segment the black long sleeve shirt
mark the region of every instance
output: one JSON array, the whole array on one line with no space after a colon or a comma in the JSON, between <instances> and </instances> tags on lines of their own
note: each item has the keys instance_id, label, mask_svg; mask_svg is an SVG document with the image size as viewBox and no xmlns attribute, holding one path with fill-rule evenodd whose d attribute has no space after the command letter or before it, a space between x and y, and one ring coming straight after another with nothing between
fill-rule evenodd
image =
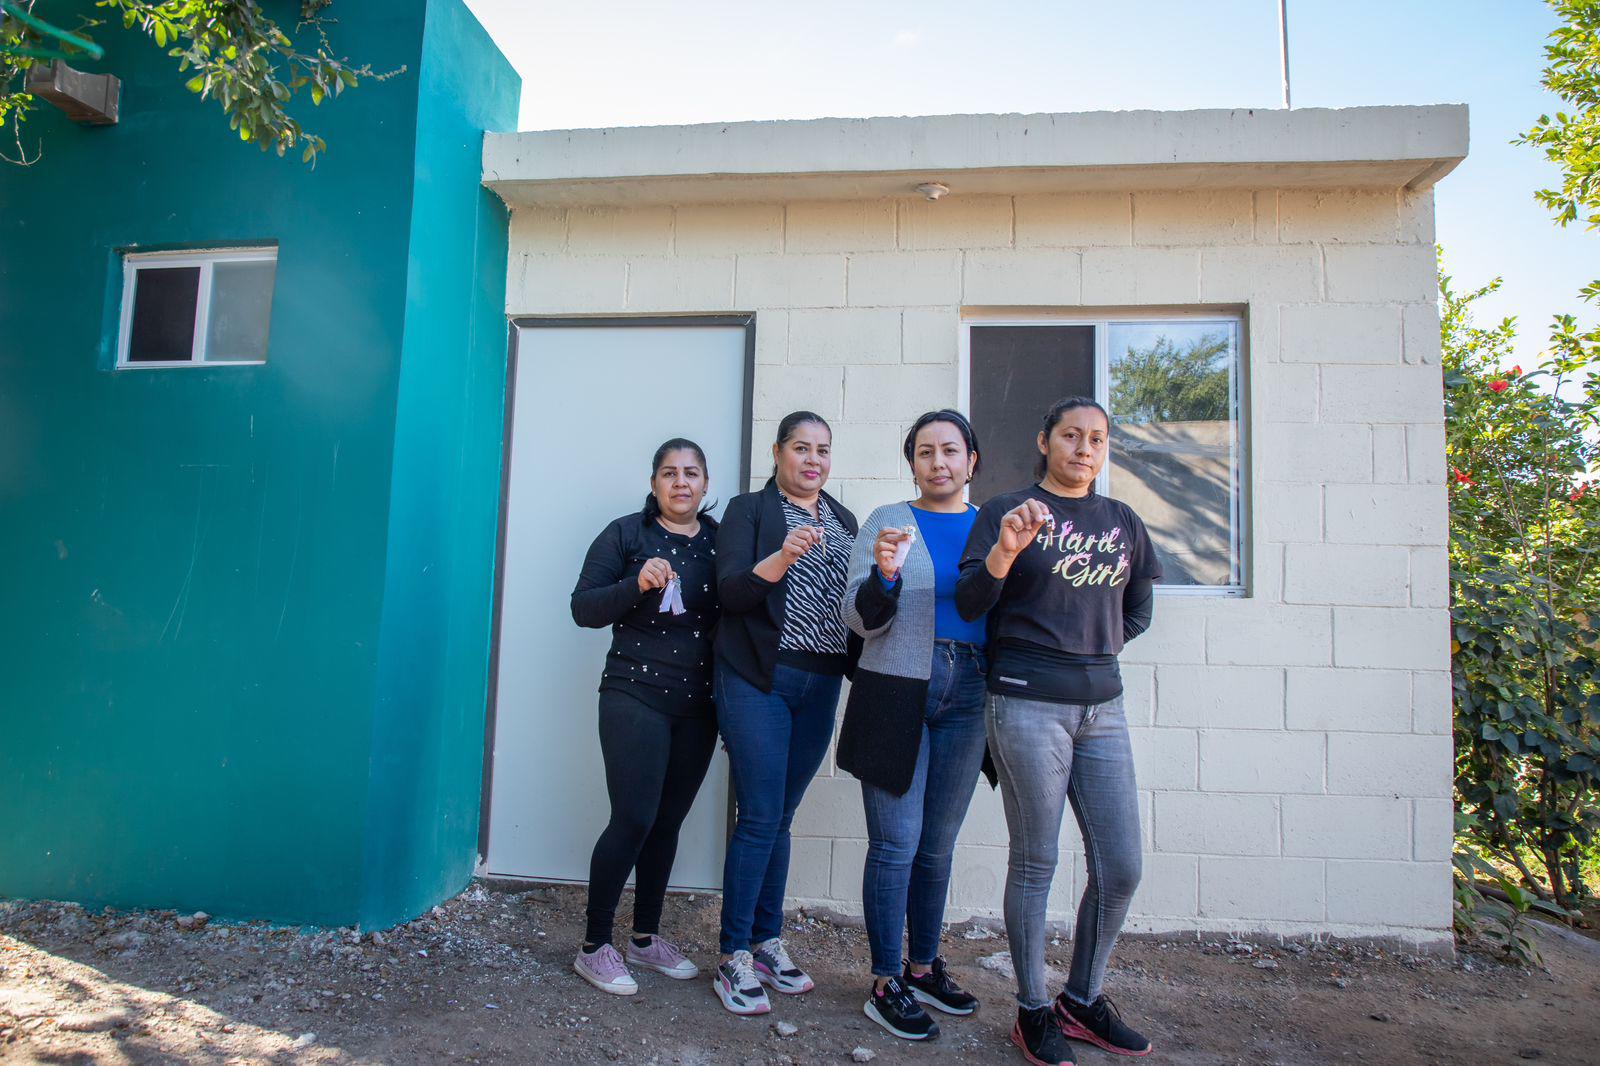
<instances>
[{"instance_id":1,"label":"black long sleeve shirt","mask_svg":"<svg viewBox=\"0 0 1600 1066\"><path fill-rule=\"evenodd\" d=\"M695 537L673 533L639 513L614 520L599 534L588 551L570 601L574 622L589 629L611 627L613 635L599 689L624 691L666 714L705 716L712 715L712 632L720 614L716 591L715 564L716 523L705 516ZM665 590L639 591L638 576L647 560L658 557L667 560L679 577L685 613L680 615L660 611Z\"/></svg>"},{"instance_id":2,"label":"black long sleeve shirt","mask_svg":"<svg viewBox=\"0 0 1600 1066\"><path fill-rule=\"evenodd\" d=\"M1101 703L1122 693L1117 657L1126 642L1147 630L1153 616L1153 585L1162 570L1142 521L1125 503L1092 493L1084 497L1060 497L1034 486L993 498L981 508L963 555L956 591L957 610L969 620L988 612L989 691L1050 702ZM1016 558L1006 578L997 580L985 566L987 554L998 539L1001 517L1030 497L1045 502L1056 519L1054 527L1046 525Z\"/></svg>"}]
</instances>

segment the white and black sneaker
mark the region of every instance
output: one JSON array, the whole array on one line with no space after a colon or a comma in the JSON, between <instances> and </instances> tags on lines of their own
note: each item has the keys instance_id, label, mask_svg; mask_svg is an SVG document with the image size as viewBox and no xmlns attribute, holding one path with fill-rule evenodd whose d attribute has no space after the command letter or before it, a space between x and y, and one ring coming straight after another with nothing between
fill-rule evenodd
<instances>
[{"instance_id":1,"label":"white and black sneaker","mask_svg":"<svg viewBox=\"0 0 1600 1066\"><path fill-rule=\"evenodd\" d=\"M874 983L863 1009L866 1016L876 1022L895 1037L917 1041L939 1037L940 1030L938 1025L923 1008L900 978L890 978L881 989Z\"/></svg>"},{"instance_id":2,"label":"white and black sneaker","mask_svg":"<svg viewBox=\"0 0 1600 1066\"><path fill-rule=\"evenodd\" d=\"M718 965L713 977L713 988L727 1010L737 1015L757 1015L769 1012L771 1008L766 992L758 978L751 952L741 950L734 952L729 960Z\"/></svg>"},{"instance_id":3,"label":"white and black sneaker","mask_svg":"<svg viewBox=\"0 0 1600 1066\"><path fill-rule=\"evenodd\" d=\"M936 957L928 973L920 976L912 973L908 962L905 967L902 977L904 983L917 1000L945 1013L956 1015L970 1015L979 1007L977 998L963 989L950 977L943 957Z\"/></svg>"},{"instance_id":4,"label":"white and black sneaker","mask_svg":"<svg viewBox=\"0 0 1600 1066\"><path fill-rule=\"evenodd\" d=\"M810 991L815 987L813 980L793 963L781 938L774 937L756 946L753 956L756 977L762 983L781 993L794 995Z\"/></svg>"}]
</instances>

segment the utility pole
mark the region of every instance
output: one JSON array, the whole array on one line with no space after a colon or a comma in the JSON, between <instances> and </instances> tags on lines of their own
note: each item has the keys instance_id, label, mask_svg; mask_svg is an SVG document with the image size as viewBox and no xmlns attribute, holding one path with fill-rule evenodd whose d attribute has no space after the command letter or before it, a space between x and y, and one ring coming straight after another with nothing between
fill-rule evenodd
<instances>
[{"instance_id":1,"label":"utility pole","mask_svg":"<svg viewBox=\"0 0 1600 1066\"><path fill-rule=\"evenodd\" d=\"M1291 108L1290 77L1287 14L1287 0L1279 0L1280 54L1280 60L1282 83L1282 94L1283 106L1286 110Z\"/></svg>"}]
</instances>

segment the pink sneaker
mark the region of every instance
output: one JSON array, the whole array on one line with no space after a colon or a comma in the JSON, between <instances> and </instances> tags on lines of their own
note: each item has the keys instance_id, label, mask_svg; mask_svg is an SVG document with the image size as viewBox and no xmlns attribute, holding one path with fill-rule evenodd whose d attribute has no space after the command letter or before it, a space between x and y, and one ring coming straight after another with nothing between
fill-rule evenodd
<instances>
[{"instance_id":1,"label":"pink sneaker","mask_svg":"<svg viewBox=\"0 0 1600 1066\"><path fill-rule=\"evenodd\" d=\"M700 972L696 964L686 958L676 946L657 935L653 935L648 946L639 947L630 938L624 949L627 962L655 971L675 980L688 980L697 977Z\"/></svg>"},{"instance_id":2,"label":"pink sneaker","mask_svg":"<svg viewBox=\"0 0 1600 1066\"><path fill-rule=\"evenodd\" d=\"M611 944L603 944L592 953L586 953L580 950L573 963L574 970L594 987L610 994L628 996L637 993L638 985L628 972L621 956Z\"/></svg>"}]
</instances>

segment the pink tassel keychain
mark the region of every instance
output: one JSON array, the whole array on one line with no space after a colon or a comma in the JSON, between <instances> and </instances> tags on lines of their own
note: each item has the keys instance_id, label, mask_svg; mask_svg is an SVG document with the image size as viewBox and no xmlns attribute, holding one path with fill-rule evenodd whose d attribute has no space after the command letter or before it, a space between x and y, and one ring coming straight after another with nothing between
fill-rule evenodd
<instances>
[{"instance_id":1,"label":"pink tassel keychain","mask_svg":"<svg viewBox=\"0 0 1600 1066\"><path fill-rule=\"evenodd\" d=\"M663 591L661 604L657 613L670 613L674 615L680 615L687 612L682 598L680 581L675 575Z\"/></svg>"}]
</instances>

